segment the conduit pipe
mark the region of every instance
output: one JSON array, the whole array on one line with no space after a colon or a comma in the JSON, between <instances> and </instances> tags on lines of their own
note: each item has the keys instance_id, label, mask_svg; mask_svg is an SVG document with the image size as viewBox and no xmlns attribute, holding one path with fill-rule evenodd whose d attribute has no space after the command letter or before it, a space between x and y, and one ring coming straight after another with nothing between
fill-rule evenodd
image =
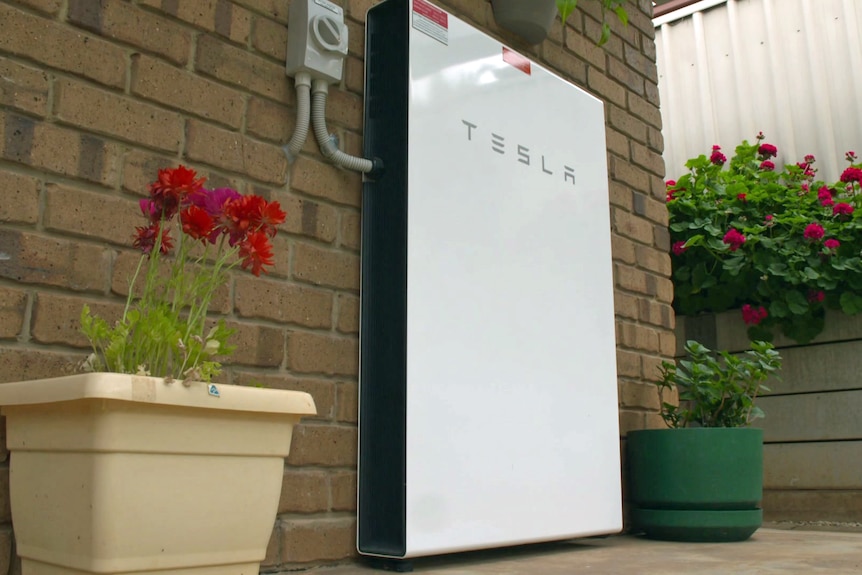
<instances>
[{"instance_id":1,"label":"conduit pipe","mask_svg":"<svg viewBox=\"0 0 862 575\"><path fill-rule=\"evenodd\" d=\"M297 106L296 123L293 135L288 143L283 149L290 163L295 161L303 147L309 131L311 75L306 72L298 72L295 76L295 83L297 99Z\"/></svg>"},{"instance_id":2,"label":"conduit pipe","mask_svg":"<svg viewBox=\"0 0 862 575\"><path fill-rule=\"evenodd\" d=\"M311 121L313 130L321 151L325 158L338 165L347 169L361 172L365 174L382 172L382 163L377 157L373 160L350 155L340 150L334 142L334 138L329 133L326 126L325 113L328 91L328 83L324 80L314 79L312 86Z\"/></svg>"}]
</instances>

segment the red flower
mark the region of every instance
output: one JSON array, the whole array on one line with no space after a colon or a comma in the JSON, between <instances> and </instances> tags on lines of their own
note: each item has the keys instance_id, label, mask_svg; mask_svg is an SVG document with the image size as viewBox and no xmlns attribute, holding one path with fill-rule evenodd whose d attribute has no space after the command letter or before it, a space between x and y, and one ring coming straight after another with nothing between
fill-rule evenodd
<instances>
[{"instance_id":1,"label":"red flower","mask_svg":"<svg viewBox=\"0 0 862 575\"><path fill-rule=\"evenodd\" d=\"M727 159L725 155L719 151L722 149L717 145L713 145L713 151L710 157L710 162L716 165L723 165Z\"/></svg>"},{"instance_id":2,"label":"red flower","mask_svg":"<svg viewBox=\"0 0 862 575\"><path fill-rule=\"evenodd\" d=\"M672 246L672 250L673 254L677 256L681 256L687 249L685 246L686 241L676 241Z\"/></svg>"},{"instance_id":3,"label":"red flower","mask_svg":"<svg viewBox=\"0 0 862 575\"><path fill-rule=\"evenodd\" d=\"M260 229L270 236L276 235L276 226L284 222L286 216L285 212L281 209L278 202L264 202L257 215L257 223Z\"/></svg>"},{"instance_id":4,"label":"red flower","mask_svg":"<svg viewBox=\"0 0 862 575\"><path fill-rule=\"evenodd\" d=\"M204 209L194 205L192 205L180 213L180 220L182 224L182 231L194 239L207 240L213 232L214 226L214 220Z\"/></svg>"},{"instance_id":5,"label":"red flower","mask_svg":"<svg viewBox=\"0 0 862 575\"><path fill-rule=\"evenodd\" d=\"M255 232L248 235L241 243L239 254L242 259L241 266L244 270L251 266L251 271L255 276L259 276L261 271L267 273L263 266L266 265L270 266L274 264L273 258L272 247L268 236L263 232Z\"/></svg>"},{"instance_id":6,"label":"red flower","mask_svg":"<svg viewBox=\"0 0 862 575\"><path fill-rule=\"evenodd\" d=\"M745 243L746 239L744 235L734 228L730 228L723 238L723 242L729 246L730 251L735 251Z\"/></svg>"},{"instance_id":7,"label":"red flower","mask_svg":"<svg viewBox=\"0 0 862 575\"><path fill-rule=\"evenodd\" d=\"M857 183L862 183L862 169L853 167L847 167L843 172L840 177L840 181L846 183L856 182Z\"/></svg>"},{"instance_id":8,"label":"red flower","mask_svg":"<svg viewBox=\"0 0 862 575\"><path fill-rule=\"evenodd\" d=\"M748 304L744 304L741 309L744 322L748 325L757 325L768 317L768 311L762 306L756 308Z\"/></svg>"},{"instance_id":9,"label":"red flower","mask_svg":"<svg viewBox=\"0 0 862 575\"><path fill-rule=\"evenodd\" d=\"M176 168L159 170L157 182L150 184L150 196L156 208L166 220L172 218L181 204L185 203L187 198L201 193L205 178L196 179L196 172L181 165Z\"/></svg>"},{"instance_id":10,"label":"red flower","mask_svg":"<svg viewBox=\"0 0 862 575\"><path fill-rule=\"evenodd\" d=\"M822 206L826 207L830 207L834 205L833 195L830 189L826 186L822 186L818 191L818 198Z\"/></svg>"},{"instance_id":11,"label":"red flower","mask_svg":"<svg viewBox=\"0 0 862 575\"><path fill-rule=\"evenodd\" d=\"M242 242L248 233L254 232L258 226L262 205L266 202L260 196L250 195L227 200L224 205L222 226L230 235L229 242L232 246Z\"/></svg>"},{"instance_id":12,"label":"red flower","mask_svg":"<svg viewBox=\"0 0 862 575\"><path fill-rule=\"evenodd\" d=\"M810 223L805 229L803 235L807 239L813 241L819 240L824 236L825 230L820 224L816 223Z\"/></svg>"},{"instance_id":13,"label":"red flower","mask_svg":"<svg viewBox=\"0 0 862 575\"><path fill-rule=\"evenodd\" d=\"M811 303L817 303L821 302L825 299L825 295L824 291L820 290L809 290L807 296L807 300Z\"/></svg>"},{"instance_id":14,"label":"red flower","mask_svg":"<svg viewBox=\"0 0 862 575\"><path fill-rule=\"evenodd\" d=\"M857 158L855 151L850 151L846 152L845 157L845 159L849 162L854 162Z\"/></svg>"},{"instance_id":15,"label":"red flower","mask_svg":"<svg viewBox=\"0 0 862 575\"><path fill-rule=\"evenodd\" d=\"M815 162L815 156L811 154L809 154L804 157L804 161L808 164L811 164Z\"/></svg>"},{"instance_id":16,"label":"red flower","mask_svg":"<svg viewBox=\"0 0 862 575\"><path fill-rule=\"evenodd\" d=\"M771 161L767 160L763 160L760 165L760 169L763 171L774 171L775 169L775 164Z\"/></svg>"},{"instance_id":17,"label":"red flower","mask_svg":"<svg viewBox=\"0 0 862 575\"><path fill-rule=\"evenodd\" d=\"M769 224L773 221L774 217L772 214L767 214L765 217L765 221L768 225Z\"/></svg>"},{"instance_id":18,"label":"red flower","mask_svg":"<svg viewBox=\"0 0 862 575\"><path fill-rule=\"evenodd\" d=\"M155 246L157 238L159 235L160 227L158 223L145 227L136 227L136 233L133 242L133 247L139 249L145 254L150 254ZM173 247L173 240L169 237L169 232L166 228L161 234L159 250L161 254L168 254Z\"/></svg>"},{"instance_id":19,"label":"red flower","mask_svg":"<svg viewBox=\"0 0 862 575\"><path fill-rule=\"evenodd\" d=\"M839 216L850 216L854 211L854 207L849 204L842 202L834 205L833 210L833 215Z\"/></svg>"},{"instance_id":20,"label":"red flower","mask_svg":"<svg viewBox=\"0 0 862 575\"><path fill-rule=\"evenodd\" d=\"M840 242L833 238L831 238L824 241L824 247L830 250L836 250L839 246L840 248Z\"/></svg>"},{"instance_id":21,"label":"red flower","mask_svg":"<svg viewBox=\"0 0 862 575\"><path fill-rule=\"evenodd\" d=\"M745 193L741 193L737 195L737 199L743 202L745 202L747 201Z\"/></svg>"},{"instance_id":22,"label":"red flower","mask_svg":"<svg viewBox=\"0 0 862 575\"><path fill-rule=\"evenodd\" d=\"M675 194L675 190L668 190L666 194L666 202L669 202L675 199L674 194Z\"/></svg>"},{"instance_id":23,"label":"red flower","mask_svg":"<svg viewBox=\"0 0 862 575\"><path fill-rule=\"evenodd\" d=\"M764 159L777 156L777 147L771 144L765 143L759 146L758 150L758 154Z\"/></svg>"}]
</instances>

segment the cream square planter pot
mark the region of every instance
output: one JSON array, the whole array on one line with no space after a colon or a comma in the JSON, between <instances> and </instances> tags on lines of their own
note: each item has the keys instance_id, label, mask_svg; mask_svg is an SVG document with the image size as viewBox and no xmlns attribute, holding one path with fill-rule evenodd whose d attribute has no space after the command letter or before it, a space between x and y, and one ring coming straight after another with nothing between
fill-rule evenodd
<instances>
[{"instance_id":1,"label":"cream square planter pot","mask_svg":"<svg viewBox=\"0 0 862 575\"><path fill-rule=\"evenodd\" d=\"M257 575L272 531L281 489L284 459L289 453L293 426L304 416L316 414L313 398L307 393L194 382L189 386L156 378L108 373L97 373L0 385L0 404L7 419L7 446L11 453L10 482L13 525L24 575L130 574L157 573L161 575Z\"/></svg>"}]
</instances>

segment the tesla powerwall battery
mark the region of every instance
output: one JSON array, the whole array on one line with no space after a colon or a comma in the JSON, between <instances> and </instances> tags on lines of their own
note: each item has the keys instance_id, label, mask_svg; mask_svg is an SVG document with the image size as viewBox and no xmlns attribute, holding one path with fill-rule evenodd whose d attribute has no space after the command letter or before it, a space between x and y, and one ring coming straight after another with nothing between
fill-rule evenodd
<instances>
[{"instance_id":1,"label":"tesla powerwall battery","mask_svg":"<svg viewBox=\"0 0 862 575\"><path fill-rule=\"evenodd\" d=\"M425 0L389 0L370 9L367 19L365 155L383 159L385 174L365 184L362 208L358 548L362 554L400 558L617 532L622 524L613 291L603 103Z\"/></svg>"}]
</instances>

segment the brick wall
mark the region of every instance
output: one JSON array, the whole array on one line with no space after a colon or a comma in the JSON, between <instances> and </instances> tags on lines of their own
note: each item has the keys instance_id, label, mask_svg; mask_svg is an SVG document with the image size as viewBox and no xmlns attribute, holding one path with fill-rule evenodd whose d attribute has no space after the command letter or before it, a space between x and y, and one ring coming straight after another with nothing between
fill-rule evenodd
<instances>
[{"instance_id":1,"label":"brick wall","mask_svg":"<svg viewBox=\"0 0 862 575\"><path fill-rule=\"evenodd\" d=\"M290 0L0 0L0 253L0 382L60 375L86 354L86 343L77 331L77 318L84 302L98 313L115 314L128 288L125 281L138 256L130 249L130 231L137 222L136 203L159 168L183 162L207 177L210 187L230 186L278 200L289 214L276 243L277 265L265 280L237 273L212 308L237 329L238 350L221 380L239 384L253 379L269 386L311 391L320 413L298 427L285 470L283 495L265 566L270 571L341 560L354 554L356 454L360 176L326 164L311 137L297 161L289 166L281 149L293 131L295 99L292 84L283 74ZM557 23L545 43L531 48L496 26L487 0L439 0L440 4L606 101L622 431L657 424L655 392L649 384L661 359L674 355L673 320L655 53L649 0L632 1L628 29L615 24L613 37L603 49L593 45L600 32L598 7L586 1L563 28ZM343 83L329 95L328 123L349 153L361 153L364 14L376 0L344 0L351 38ZM12 539L7 492L8 466L0 467L0 573L4 573Z\"/></svg>"}]
</instances>

